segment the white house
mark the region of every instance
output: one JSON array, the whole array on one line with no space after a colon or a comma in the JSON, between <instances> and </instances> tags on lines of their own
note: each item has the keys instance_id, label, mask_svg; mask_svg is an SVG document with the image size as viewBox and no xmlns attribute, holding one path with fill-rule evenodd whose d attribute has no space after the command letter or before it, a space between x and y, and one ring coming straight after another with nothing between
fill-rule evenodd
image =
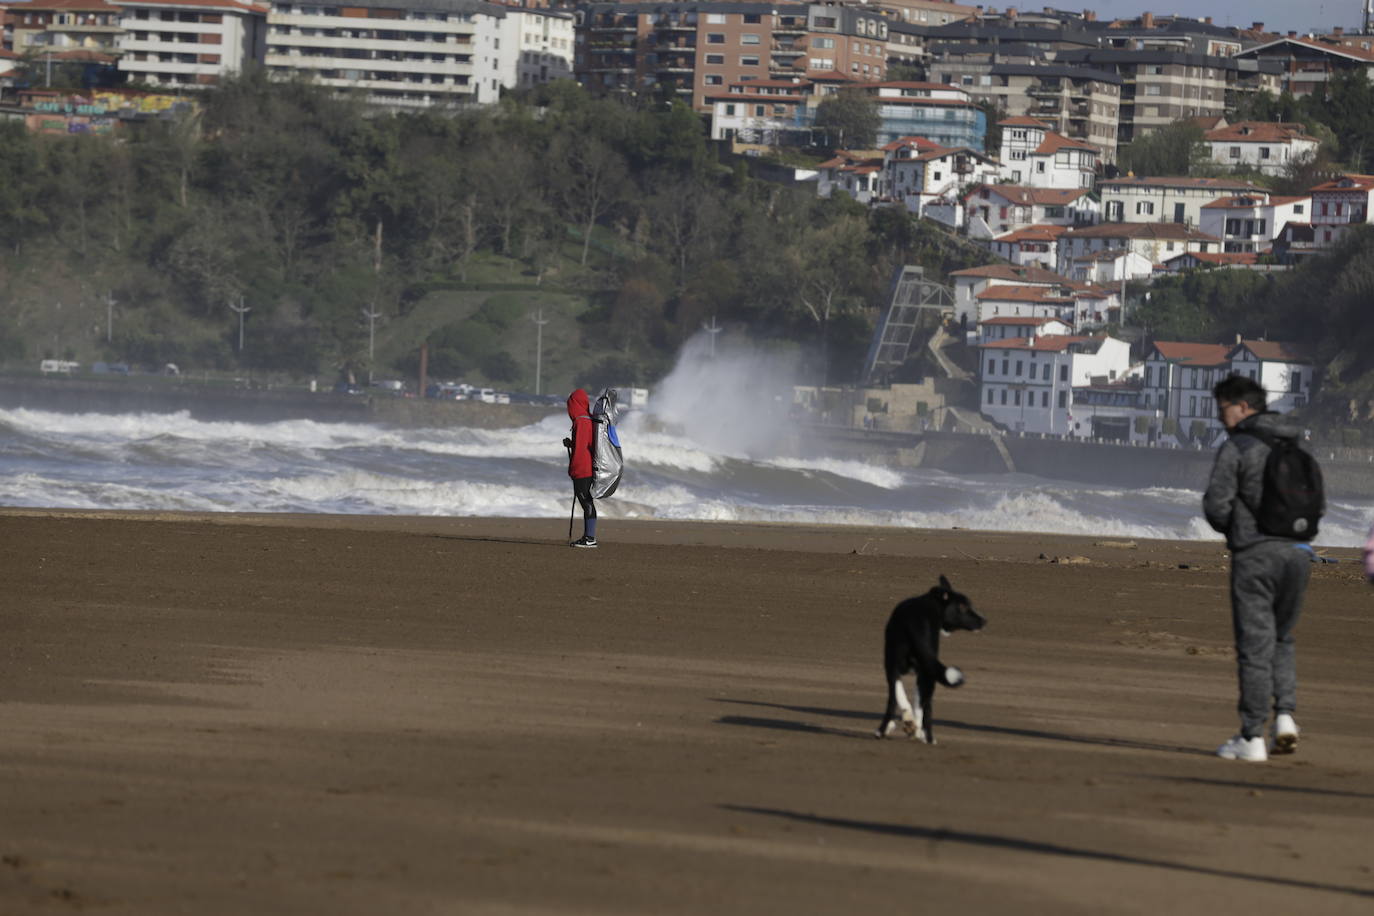
<instances>
[{"instance_id":1,"label":"white house","mask_svg":"<svg viewBox=\"0 0 1374 916\"><path fill-rule=\"evenodd\" d=\"M574 75L575 18L572 12L532 6L504 5L506 16L495 21L501 45L493 55L501 86L506 89L525 89L560 79L572 79Z\"/></svg>"},{"instance_id":2,"label":"white house","mask_svg":"<svg viewBox=\"0 0 1374 916\"><path fill-rule=\"evenodd\" d=\"M1305 134L1303 125L1294 123L1243 121L1204 132L1204 141L1209 145L1212 160L1222 165L1250 167L1266 175L1282 175L1291 166L1303 163L1315 158L1320 143L1317 139Z\"/></svg>"},{"instance_id":3,"label":"white house","mask_svg":"<svg viewBox=\"0 0 1374 916\"><path fill-rule=\"evenodd\" d=\"M1081 282L1100 284L1114 283L1119 284L1125 280L1148 277L1154 273L1154 264L1147 258L1136 251L1125 248L1107 248L1093 251L1074 257L1068 262L1065 274L1073 280Z\"/></svg>"},{"instance_id":4,"label":"white house","mask_svg":"<svg viewBox=\"0 0 1374 916\"><path fill-rule=\"evenodd\" d=\"M1034 266L1020 266L1009 264L994 264L975 268L969 268L951 272L949 276L954 286L954 309L956 318L963 323L975 323L979 320L977 294L994 284L1056 288L1068 286L1069 281L1055 272Z\"/></svg>"},{"instance_id":5,"label":"white house","mask_svg":"<svg viewBox=\"0 0 1374 916\"><path fill-rule=\"evenodd\" d=\"M1059 242L1059 273L1066 275L1070 274L1077 259L1103 251L1129 251L1139 255L1142 260L1127 261L1127 278L1148 277L1153 273L1153 266L1181 253L1193 251L1209 252L1219 250L1221 240L1179 223L1104 223L1099 225L1074 228L1063 234ZM1143 266L1146 261L1151 266L1148 270Z\"/></svg>"},{"instance_id":6,"label":"white house","mask_svg":"<svg viewBox=\"0 0 1374 916\"><path fill-rule=\"evenodd\" d=\"M797 131L805 119L803 114L812 100L813 84L808 80L795 79L732 81L725 93L709 96L712 107L711 139L731 141L733 151L762 150L781 145L787 131Z\"/></svg>"},{"instance_id":7,"label":"white house","mask_svg":"<svg viewBox=\"0 0 1374 916\"><path fill-rule=\"evenodd\" d=\"M1234 268L1249 268L1258 264L1259 254L1255 252L1212 253L1188 252L1165 260L1162 265L1156 265L1156 274L1179 273L1190 269Z\"/></svg>"},{"instance_id":8,"label":"white house","mask_svg":"<svg viewBox=\"0 0 1374 916\"><path fill-rule=\"evenodd\" d=\"M228 0L110 0L120 11L119 25L124 31L115 39L121 54L116 67L132 81L159 87L198 88L215 85L232 75L242 72L246 64L259 62L265 57L268 6Z\"/></svg>"},{"instance_id":9,"label":"white house","mask_svg":"<svg viewBox=\"0 0 1374 916\"><path fill-rule=\"evenodd\" d=\"M1091 188L1095 179L1099 156L1098 148L1085 142L1068 138L1055 132L1046 124L1031 117L1019 116L998 121L1002 131L1000 156L1003 177L1014 184L1040 188Z\"/></svg>"},{"instance_id":10,"label":"white house","mask_svg":"<svg viewBox=\"0 0 1374 916\"><path fill-rule=\"evenodd\" d=\"M1309 219L1311 210L1311 198L1307 196L1271 196L1267 194L1248 194L1220 198L1205 205L1200 210L1199 230L1204 233L1221 239L1223 252L1262 252L1270 249L1273 241L1288 222L1303 222Z\"/></svg>"},{"instance_id":11,"label":"white house","mask_svg":"<svg viewBox=\"0 0 1374 916\"><path fill-rule=\"evenodd\" d=\"M1023 227L988 240L986 244L994 254L1016 265L1033 265L1049 270L1058 264L1058 239L1069 227L1060 225L1032 225Z\"/></svg>"},{"instance_id":12,"label":"white house","mask_svg":"<svg viewBox=\"0 0 1374 916\"><path fill-rule=\"evenodd\" d=\"M1072 325L1058 318L1001 316L979 322L977 326L977 340L980 344L995 341L1030 337L1067 336L1073 333Z\"/></svg>"},{"instance_id":13,"label":"white house","mask_svg":"<svg viewBox=\"0 0 1374 916\"><path fill-rule=\"evenodd\" d=\"M1374 209L1370 205L1370 198L1374 191L1374 176L1353 174L1348 174L1311 188L1312 208L1311 221L1315 246L1322 249L1338 242L1349 225L1370 222Z\"/></svg>"},{"instance_id":14,"label":"white house","mask_svg":"<svg viewBox=\"0 0 1374 916\"><path fill-rule=\"evenodd\" d=\"M929 205L959 199L967 187L997 178L998 166L994 160L968 147L944 147L922 137L904 137L883 146L882 196L903 205L907 211L919 216L926 216Z\"/></svg>"},{"instance_id":15,"label":"white house","mask_svg":"<svg viewBox=\"0 0 1374 916\"><path fill-rule=\"evenodd\" d=\"M1227 353L1232 372L1255 380L1265 389L1268 408L1278 412L1286 412L1304 407L1310 402L1313 376L1313 364L1311 359L1291 344L1283 342L1241 339Z\"/></svg>"},{"instance_id":16,"label":"white house","mask_svg":"<svg viewBox=\"0 0 1374 916\"><path fill-rule=\"evenodd\" d=\"M826 199L836 193L846 194L858 202L868 204L881 196L883 181L883 159L868 151L858 152L839 150L833 158L817 166L817 195Z\"/></svg>"},{"instance_id":17,"label":"white house","mask_svg":"<svg viewBox=\"0 0 1374 916\"><path fill-rule=\"evenodd\" d=\"M1092 428L1074 408L1074 388L1091 385L1094 379L1112 381L1125 378L1129 372L1129 344L1108 336L1036 335L992 341L979 345L980 410L985 416L1010 430L1084 438L1092 435Z\"/></svg>"},{"instance_id":18,"label":"white house","mask_svg":"<svg viewBox=\"0 0 1374 916\"><path fill-rule=\"evenodd\" d=\"M1171 222L1198 227L1202 206L1224 196L1266 194L1265 190L1239 179L1171 177L1138 178L1129 176L1101 181L1099 186L1103 220L1109 222Z\"/></svg>"},{"instance_id":19,"label":"white house","mask_svg":"<svg viewBox=\"0 0 1374 916\"><path fill-rule=\"evenodd\" d=\"M1076 303L1071 289L1066 286L1027 286L1007 284L995 284L987 287L975 295L977 306L977 319L979 323L1001 316L1044 319L1055 318L1072 325L1075 317Z\"/></svg>"},{"instance_id":20,"label":"white house","mask_svg":"<svg viewBox=\"0 0 1374 916\"><path fill-rule=\"evenodd\" d=\"M969 237L977 239L988 239L1029 226L1052 225L1067 226L1097 223L1099 207L1086 188L1037 188L1022 185L983 185L970 192L965 199Z\"/></svg>"}]
</instances>

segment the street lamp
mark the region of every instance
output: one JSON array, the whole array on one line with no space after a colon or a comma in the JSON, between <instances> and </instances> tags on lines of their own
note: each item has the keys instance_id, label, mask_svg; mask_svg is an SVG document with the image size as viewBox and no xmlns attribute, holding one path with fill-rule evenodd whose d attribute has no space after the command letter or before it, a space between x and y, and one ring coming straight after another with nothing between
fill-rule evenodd
<instances>
[{"instance_id":1,"label":"street lamp","mask_svg":"<svg viewBox=\"0 0 1374 916\"><path fill-rule=\"evenodd\" d=\"M230 309L238 314L239 318L239 331L238 350L241 356L244 344L244 315L252 309L243 305L243 298L241 295L236 306L231 300L228 305Z\"/></svg>"},{"instance_id":2,"label":"street lamp","mask_svg":"<svg viewBox=\"0 0 1374 916\"><path fill-rule=\"evenodd\" d=\"M106 292L105 300L107 307L107 343L112 342L112 330L113 308L117 301L113 296L111 292Z\"/></svg>"},{"instance_id":3,"label":"street lamp","mask_svg":"<svg viewBox=\"0 0 1374 916\"><path fill-rule=\"evenodd\" d=\"M531 321L535 324L537 329L536 340L536 362L535 395L541 395L542 349L542 327L550 321L542 318L542 307L533 315L529 316Z\"/></svg>"},{"instance_id":4,"label":"street lamp","mask_svg":"<svg viewBox=\"0 0 1374 916\"><path fill-rule=\"evenodd\" d=\"M368 372L368 381L370 386L372 380L372 370L374 354L375 336L375 322L377 318L381 317L381 313L369 308L365 308L361 310L363 315L368 321L369 325L369 349Z\"/></svg>"},{"instance_id":5,"label":"street lamp","mask_svg":"<svg viewBox=\"0 0 1374 916\"><path fill-rule=\"evenodd\" d=\"M702 327L710 334L710 357L714 360L716 353L716 337L724 328L716 323L716 317L713 315L709 326L703 323Z\"/></svg>"}]
</instances>

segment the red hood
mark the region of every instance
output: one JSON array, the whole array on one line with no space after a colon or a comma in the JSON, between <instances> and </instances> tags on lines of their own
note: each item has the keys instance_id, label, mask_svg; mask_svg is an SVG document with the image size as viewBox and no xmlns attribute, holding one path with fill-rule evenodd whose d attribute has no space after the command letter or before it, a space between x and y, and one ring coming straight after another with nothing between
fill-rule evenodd
<instances>
[{"instance_id":1,"label":"red hood","mask_svg":"<svg viewBox=\"0 0 1374 916\"><path fill-rule=\"evenodd\" d=\"M570 419L575 419L580 416L589 416L589 397L586 391L580 388L573 391L569 396L567 400L567 409Z\"/></svg>"}]
</instances>

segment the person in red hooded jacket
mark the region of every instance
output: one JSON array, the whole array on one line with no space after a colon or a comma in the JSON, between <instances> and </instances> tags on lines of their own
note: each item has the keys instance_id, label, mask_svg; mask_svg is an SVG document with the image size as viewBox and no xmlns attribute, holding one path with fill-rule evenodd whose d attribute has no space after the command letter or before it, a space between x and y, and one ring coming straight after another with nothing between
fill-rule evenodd
<instances>
[{"instance_id":1,"label":"person in red hooded jacket","mask_svg":"<svg viewBox=\"0 0 1374 916\"><path fill-rule=\"evenodd\" d=\"M581 538L570 543L572 547L593 548L598 547L595 535L597 514L591 491L594 474L593 454L595 426L590 416L589 397L586 391L580 388L572 392L567 399L567 410L572 423L570 438L563 439L563 444L569 451L569 462L568 473L573 483L575 497L582 508L584 519L584 532Z\"/></svg>"}]
</instances>

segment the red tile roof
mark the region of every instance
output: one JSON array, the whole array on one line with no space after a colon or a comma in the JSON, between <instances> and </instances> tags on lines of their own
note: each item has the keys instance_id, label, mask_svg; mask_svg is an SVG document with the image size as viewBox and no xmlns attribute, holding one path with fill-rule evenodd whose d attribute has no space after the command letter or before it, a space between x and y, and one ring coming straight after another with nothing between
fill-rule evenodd
<instances>
[{"instance_id":1,"label":"red tile roof","mask_svg":"<svg viewBox=\"0 0 1374 916\"><path fill-rule=\"evenodd\" d=\"M1088 194L1088 189L1067 189L1037 188L1015 185L987 185L987 191L1002 197L1011 203L1019 205L1034 205L1065 206ZM981 195L982 187L975 189L965 196L966 200L972 199L977 195Z\"/></svg>"},{"instance_id":2,"label":"red tile roof","mask_svg":"<svg viewBox=\"0 0 1374 916\"><path fill-rule=\"evenodd\" d=\"M1017 326L1031 326L1038 327L1051 322L1055 323L1066 324L1062 319L1042 316L999 316L978 321L978 325Z\"/></svg>"},{"instance_id":3,"label":"red tile roof","mask_svg":"<svg viewBox=\"0 0 1374 916\"><path fill-rule=\"evenodd\" d=\"M994 264L980 267L957 270L950 273L951 277L970 277L1016 281L1035 284L1068 284L1068 280L1055 272L1035 266L1020 266L1009 264Z\"/></svg>"},{"instance_id":4,"label":"red tile roof","mask_svg":"<svg viewBox=\"0 0 1374 916\"><path fill-rule=\"evenodd\" d=\"M1304 132L1304 126L1298 123L1242 121L1208 131L1204 135L1205 140L1219 142L1243 142L1287 143L1295 140L1318 141Z\"/></svg>"},{"instance_id":5,"label":"red tile roof","mask_svg":"<svg viewBox=\"0 0 1374 916\"><path fill-rule=\"evenodd\" d=\"M1048 225L1033 225L1021 228L993 238L992 241L997 242L1044 241L1054 241L1071 227L1066 226Z\"/></svg>"},{"instance_id":6,"label":"red tile roof","mask_svg":"<svg viewBox=\"0 0 1374 916\"><path fill-rule=\"evenodd\" d=\"M1062 352L1073 344L1105 341L1105 337L1062 335L1046 335L1033 338L1016 338L985 342L977 346L986 349L1031 350L1042 352Z\"/></svg>"},{"instance_id":7,"label":"red tile roof","mask_svg":"<svg viewBox=\"0 0 1374 916\"><path fill-rule=\"evenodd\" d=\"M1248 182L1238 179L1177 177L1171 176L1157 176L1153 177L1125 177L1101 181L1101 186L1157 186L1199 189L1215 189L1219 191L1230 191L1264 193L1265 189L1256 186Z\"/></svg>"},{"instance_id":8,"label":"red tile roof","mask_svg":"<svg viewBox=\"0 0 1374 916\"><path fill-rule=\"evenodd\" d=\"M1345 174L1339 178L1314 186L1311 191L1330 191L1354 189L1359 190L1367 190L1374 189L1374 176L1355 174Z\"/></svg>"},{"instance_id":9,"label":"red tile roof","mask_svg":"<svg viewBox=\"0 0 1374 916\"><path fill-rule=\"evenodd\" d=\"M1188 227L1181 223L1109 223L1073 228L1069 234L1076 238L1098 238L1115 239L1120 238L1141 239L1188 240L1212 242L1221 242L1218 238Z\"/></svg>"},{"instance_id":10,"label":"red tile roof","mask_svg":"<svg viewBox=\"0 0 1374 916\"><path fill-rule=\"evenodd\" d=\"M1062 149L1078 149L1098 153L1100 149L1096 146L1082 141L1075 140L1053 132L1049 132L1034 153L1038 155L1047 155L1052 154Z\"/></svg>"},{"instance_id":11,"label":"red tile roof","mask_svg":"<svg viewBox=\"0 0 1374 916\"><path fill-rule=\"evenodd\" d=\"M1199 367L1216 367L1228 363L1228 346L1219 344L1210 344L1164 341L1155 341L1154 348L1165 361Z\"/></svg>"},{"instance_id":12,"label":"red tile roof","mask_svg":"<svg viewBox=\"0 0 1374 916\"><path fill-rule=\"evenodd\" d=\"M1310 357L1293 344L1279 341L1251 340L1244 340L1229 349L1228 356L1235 354L1241 348L1247 349L1261 361L1294 362L1310 362Z\"/></svg>"},{"instance_id":13,"label":"red tile roof","mask_svg":"<svg viewBox=\"0 0 1374 916\"><path fill-rule=\"evenodd\" d=\"M1034 127L1046 130L1050 130L1050 125L1044 122L1028 116L1014 116L1016 117L1007 118L997 122L998 126L1021 126Z\"/></svg>"},{"instance_id":14,"label":"red tile roof","mask_svg":"<svg viewBox=\"0 0 1374 916\"><path fill-rule=\"evenodd\" d=\"M1052 287L999 284L987 287L974 297L979 300L1068 303L1071 297L1059 295L1059 289Z\"/></svg>"},{"instance_id":15,"label":"red tile roof","mask_svg":"<svg viewBox=\"0 0 1374 916\"><path fill-rule=\"evenodd\" d=\"M1169 264L1182 258L1192 258L1198 261L1218 266L1237 264L1257 264L1259 256L1257 252L1222 252L1216 253L1188 252L1165 260L1165 264Z\"/></svg>"}]
</instances>

